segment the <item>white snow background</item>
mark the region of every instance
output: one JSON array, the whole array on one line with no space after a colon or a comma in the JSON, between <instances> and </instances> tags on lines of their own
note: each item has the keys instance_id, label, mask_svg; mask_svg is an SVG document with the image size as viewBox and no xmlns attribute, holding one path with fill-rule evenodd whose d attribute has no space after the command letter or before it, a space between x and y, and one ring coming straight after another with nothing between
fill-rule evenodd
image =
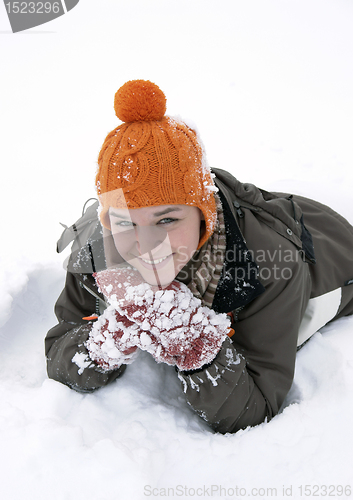
<instances>
[{"instance_id":1,"label":"white snow background","mask_svg":"<svg viewBox=\"0 0 353 500\"><path fill-rule=\"evenodd\" d=\"M212 166L228 169L244 182L252 182L263 188L303 194L330 205L353 223L353 96L353 0L99 0L83 0L63 17L27 31L12 35L3 2L0 6L1 245L0 320L0 497L7 500L136 499L163 497L226 498L299 498L319 492L339 496L340 488L352 484L353 408L353 318L345 318L323 329L299 352L294 387L284 411L268 423L230 435L215 435L187 406L173 368L157 364L144 353L116 383L93 394L81 395L46 377L43 341L47 330L56 323L52 307L64 283L63 256L55 253L55 244L62 231L59 221L70 225L79 217L84 201L95 194L94 183L97 156L106 134L118 124L113 108L114 92L127 80L138 78L154 80L167 95L169 115L179 115L196 123Z\"/></svg>"}]
</instances>

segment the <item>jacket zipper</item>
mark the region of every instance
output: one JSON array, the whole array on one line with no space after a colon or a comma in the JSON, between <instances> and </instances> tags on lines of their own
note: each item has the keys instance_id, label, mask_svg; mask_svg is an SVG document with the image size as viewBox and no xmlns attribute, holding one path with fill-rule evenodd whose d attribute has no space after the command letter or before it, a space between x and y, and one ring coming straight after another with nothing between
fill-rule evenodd
<instances>
[{"instance_id":1,"label":"jacket zipper","mask_svg":"<svg viewBox=\"0 0 353 500\"><path fill-rule=\"evenodd\" d=\"M101 305L106 308L108 305L101 297L86 285L81 281L79 281L80 285L81 286L89 292L96 300L96 313L98 316L102 314L101 309Z\"/></svg>"}]
</instances>

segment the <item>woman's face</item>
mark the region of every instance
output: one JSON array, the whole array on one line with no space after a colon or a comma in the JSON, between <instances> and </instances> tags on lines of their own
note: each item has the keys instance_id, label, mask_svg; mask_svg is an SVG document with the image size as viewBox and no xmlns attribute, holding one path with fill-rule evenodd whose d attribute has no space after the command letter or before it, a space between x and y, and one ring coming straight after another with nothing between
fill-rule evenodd
<instances>
[{"instance_id":1,"label":"woman's face","mask_svg":"<svg viewBox=\"0 0 353 500\"><path fill-rule=\"evenodd\" d=\"M179 272L191 258L197 249L200 238L200 228L202 217L202 213L197 207L184 205L160 205L158 206L126 210L110 208L109 213L112 234L116 248L123 259L138 270L146 282L152 285L166 286L171 283Z\"/></svg>"}]
</instances>

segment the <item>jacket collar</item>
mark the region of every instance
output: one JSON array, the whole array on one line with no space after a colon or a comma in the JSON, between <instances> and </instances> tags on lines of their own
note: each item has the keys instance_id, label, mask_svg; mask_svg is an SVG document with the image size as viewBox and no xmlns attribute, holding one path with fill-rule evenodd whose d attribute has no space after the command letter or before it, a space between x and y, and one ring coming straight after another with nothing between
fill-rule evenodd
<instances>
[{"instance_id":1,"label":"jacket collar","mask_svg":"<svg viewBox=\"0 0 353 500\"><path fill-rule=\"evenodd\" d=\"M218 193L220 197L223 209L226 231L227 241L225 259L222 274L216 290L212 306L215 311L219 313L227 313L242 308L264 292L265 288L257 278L258 272L258 267L247 247L243 236L237 223L237 217L234 206L231 202L231 194L224 186L215 179L215 183L219 189Z\"/></svg>"}]
</instances>

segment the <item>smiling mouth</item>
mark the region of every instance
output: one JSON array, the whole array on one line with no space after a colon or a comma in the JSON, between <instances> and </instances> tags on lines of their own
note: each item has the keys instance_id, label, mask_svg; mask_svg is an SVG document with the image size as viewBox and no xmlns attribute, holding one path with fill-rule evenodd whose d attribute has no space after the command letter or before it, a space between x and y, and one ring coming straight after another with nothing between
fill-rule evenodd
<instances>
[{"instance_id":1,"label":"smiling mouth","mask_svg":"<svg viewBox=\"0 0 353 500\"><path fill-rule=\"evenodd\" d=\"M138 258L147 264L152 265L156 265L162 262L171 256L169 255L158 259L153 260L153 261L140 257Z\"/></svg>"}]
</instances>

